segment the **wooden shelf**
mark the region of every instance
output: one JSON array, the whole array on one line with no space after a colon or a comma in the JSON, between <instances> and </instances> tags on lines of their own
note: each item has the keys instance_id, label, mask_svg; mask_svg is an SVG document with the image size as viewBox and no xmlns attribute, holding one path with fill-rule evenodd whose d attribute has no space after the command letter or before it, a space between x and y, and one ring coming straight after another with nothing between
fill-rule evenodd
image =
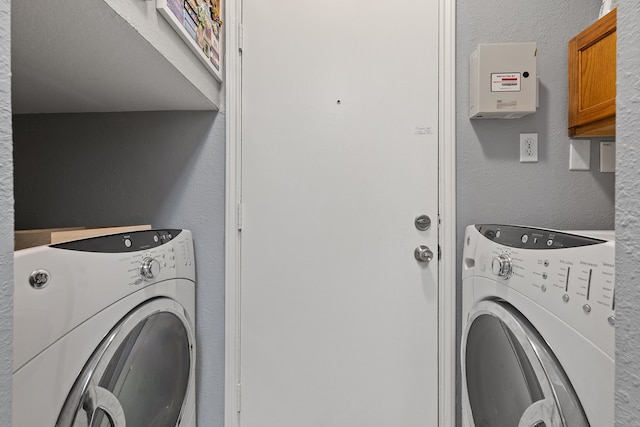
<instances>
[{"instance_id":1,"label":"wooden shelf","mask_svg":"<svg viewBox=\"0 0 640 427\"><path fill-rule=\"evenodd\" d=\"M133 226L122 226L95 228L76 227L68 228L35 229L33 230L16 230L14 236L14 250L19 250L37 246L53 244L93 237L151 229L151 225L137 225Z\"/></svg>"},{"instance_id":2,"label":"wooden shelf","mask_svg":"<svg viewBox=\"0 0 640 427\"><path fill-rule=\"evenodd\" d=\"M106 0L86 1L57 0L34 0L12 3L12 113L45 113L180 110L218 110L220 103L221 85L205 67L163 17L157 12L154 1Z\"/></svg>"}]
</instances>

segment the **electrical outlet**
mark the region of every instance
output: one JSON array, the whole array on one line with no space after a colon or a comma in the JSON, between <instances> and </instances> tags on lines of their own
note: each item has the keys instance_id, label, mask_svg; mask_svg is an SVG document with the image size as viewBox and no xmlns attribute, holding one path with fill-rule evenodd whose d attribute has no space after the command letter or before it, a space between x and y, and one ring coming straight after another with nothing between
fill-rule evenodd
<instances>
[{"instance_id":1,"label":"electrical outlet","mask_svg":"<svg viewBox=\"0 0 640 427\"><path fill-rule=\"evenodd\" d=\"M529 162L538 162L538 133L521 133L520 136L520 163Z\"/></svg>"}]
</instances>

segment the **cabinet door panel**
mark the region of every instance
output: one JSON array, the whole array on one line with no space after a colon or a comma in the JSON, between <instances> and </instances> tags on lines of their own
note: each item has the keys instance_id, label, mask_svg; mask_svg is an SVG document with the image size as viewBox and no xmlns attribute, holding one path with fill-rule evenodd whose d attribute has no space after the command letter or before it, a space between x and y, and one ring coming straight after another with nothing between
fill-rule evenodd
<instances>
[{"instance_id":1,"label":"cabinet door panel","mask_svg":"<svg viewBox=\"0 0 640 427\"><path fill-rule=\"evenodd\" d=\"M569 42L569 136L604 136L615 135L616 57L616 11L614 10L585 30Z\"/></svg>"}]
</instances>

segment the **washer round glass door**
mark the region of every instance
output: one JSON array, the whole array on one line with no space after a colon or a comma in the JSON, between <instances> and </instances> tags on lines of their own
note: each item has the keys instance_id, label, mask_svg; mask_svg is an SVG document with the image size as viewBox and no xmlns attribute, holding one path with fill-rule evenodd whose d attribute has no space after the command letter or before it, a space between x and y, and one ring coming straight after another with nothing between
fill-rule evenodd
<instances>
[{"instance_id":1,"label":"washer round glass door","mask_svg":"<svg viewBox=\"0 0 640 427\"><path fill-rule=\"evenodd\" d=\"M477 427L583 427L589 425L581 405L564 371L546 343L525 317L506 302L485 300L476 304L469 314L469 319L463 335L462 346L462 373L469 404L466 410Z\"/></svg>"},{"instance_id":2,"label":"washer round glass door","mask_svg":"<svg viewBox=\"0 0 640 427\"><path fill-rule=\"evenodd\" d=\"M179 423L189 391L189 385L193 384L194 366L194 337L183 307L172 299L158 298L145 303L131 312L117 324L101 343L84 367L64 405L55 427L152 427L176 427Z\"/></svg>"}]
</instances>

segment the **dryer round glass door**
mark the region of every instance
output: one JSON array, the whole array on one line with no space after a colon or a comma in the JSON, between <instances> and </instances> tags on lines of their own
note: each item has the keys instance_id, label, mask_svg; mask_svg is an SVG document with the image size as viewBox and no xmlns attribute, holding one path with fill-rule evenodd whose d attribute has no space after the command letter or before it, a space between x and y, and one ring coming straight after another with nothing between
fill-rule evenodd
<instances>
[{"instance_id":1,"label":"dryer round glass door","mask_svg":"<svg viewBox=\"0 0 640 427\"><path fill-rule=\"evenodd\" d=\"M117 427L132 426L175 427L179 422L188 393L194 393L188 386L193 383L194 368L193 335L183 307L174 301L166 298L159 298L142 305L130 313L114 327L90 358L74 385L59 416L56 427Z\"/></svg>"},{"instance_id":2,"label":"dryer round glass door","mask_svg":"<svg viewBox=\"0 0 640 427\"><path fill-rule=\"evenodd\" d=\"M468 398L468 407L464 408L476 427L588 427L589 425L581 405L564 371L547 345L526 318L505 302L488 300L477 303L469 314L469 320L463 334L462 347L462 363L463 386Z\"/></svg>"}]
</instances>

